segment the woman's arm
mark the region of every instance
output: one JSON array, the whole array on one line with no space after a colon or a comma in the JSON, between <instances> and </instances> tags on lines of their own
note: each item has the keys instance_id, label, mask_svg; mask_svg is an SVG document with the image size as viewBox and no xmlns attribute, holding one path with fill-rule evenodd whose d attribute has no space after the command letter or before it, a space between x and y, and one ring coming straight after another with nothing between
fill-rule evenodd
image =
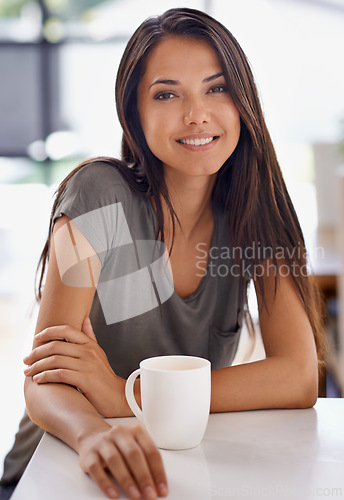
<instances>
[{"instance_id":1,"label":"woman's arm","mask_svg":"<svg viewBox=\"0 0 344 500\"><path fill-rule=\"evenodd\" d=\"M113 482L105 470L109 470L130 498L139 498L138 488L146 498L156 498L156 491L162 496L167 494L166 479L160 455L155 446L146 433L139 427L124 428L120 427L113 428L103 420L96 409L84 395L71 384L63 383L36 383L28 373L25 382L25 395L28 413L34 422L66 443L79 453L81 466L110 498L115 498L117 493ZM97 278L95 275L91 286L75 287L64 284L61 279L55 249L55 240L63 247L64 242L55 238L57 231L70 222L65 215L56 222L50 255L48 271L37 323L36 332L57 332L56 338L67 338L71 335L79 338L77 343L54 340L42 343L42 339L34 341L34 350L54 346L54 350L67 347L75 349L63 357L69 361L78 362L78 351L86 348L95 355L98 363L104 365L102 373L107 373L107 388L112 387L113 394L107 394L107 398L117 399L118 412L124 411L124 397L123 380L108 372L105 359L101 359L100 348L94 339L90 338L89 327L83 320L88 316L94 296ZM56 353L48 358L52 362L58 357ZM70 233L63 230L60 235ZM91 347L87 348L87 344L92 342ZM68 262L70 256L64 255Z\"/></svg>"},{"instance_id":2,"label":"woman's arm","mask_svg":"<svg viewBox=\"0 0 344 500\"><path fill-rule=\"evenodd\" d=\"M33 350L24 360L28 367L25 372L29 382L33 376L38 383L54 382L76 387L89 399L95 408L102 416L111 417L132 415L124 397L124 380L117 376L110 367L106 355L97 342L87 318L91 308L100 272L100 261L90 244L69 218L65 216L57 220L55 225L52 240L47 276L39 312L34 340ZM32 386L36 388L37 383Z\"/></svg>"},{"instance_id":3,"label":"woman's arm","mask_svg":"<svg viewBox=\"0 0 344 500\"><path fill-rule=\"evenodd\" d=\"M265 408L305 408L313 406L316 402L318 390L318 369L316 348L312 330L306 313L304 309L291 276L279 276L276 296L275 291L274 275L264 277L265 304L256 287L261 332L266 354L266 359L259 361L212 371L212 394L211 411L216 412Z\"/></svg>"},{"instance_id":4,"label":"woman's arm","mask_svg":"<svg viewBox=\"0 0 344 500\"><path fill-rule=\"evenodd\" d=\"M25 375L32 378L36 384L61 383L78 388L100 414L105 417L128 416L132 414L126 402L124 395L125 380L117 376L112 369L105 353L98 344L88 317L82 323L81 331L69 325L65 325L49 327L35 335L34 342L35 347L32 351L23 361L29 366L24 371Z\"/></svg>"}]
</instances>

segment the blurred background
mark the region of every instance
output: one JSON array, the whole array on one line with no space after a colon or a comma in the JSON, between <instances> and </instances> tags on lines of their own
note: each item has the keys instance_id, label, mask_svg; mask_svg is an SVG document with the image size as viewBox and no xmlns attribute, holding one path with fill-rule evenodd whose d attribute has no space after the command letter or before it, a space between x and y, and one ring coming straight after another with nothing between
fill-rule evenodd
<instances>
[{"instance_id":1,"label":"blurred background","mask_svg":"<svg viewBox=\"0 0 344 500\"><path fill-rule=\"evenodd\" d=\"M327 331L331 348L329 354L327 376L323 384L323 394L333 398L344 394L344 323L339 305L343 295L340 251L344 246L343 228L344 200L343 174L344 154L344 0L197 0L178 2L166 0L0 0L0 397L2 404L0 436L0 475L2 471L2 458L11 445L24 408L22 359L30 349L37 311L34 295L35 268L46 236L53 195L57 185L82 158L97 155L118 156L121 136L114 103L114 86L116 71L127 40L144 19L173 7L184 6L206 11L226 25L242 46L251 64L259 90L265 116L289 190L295 205L308 244L310 263L326 298L327 308ZM244 335L237 363L246 348ZM259 344L255 356L261 354Z\"/></svg>"}]
</instances>

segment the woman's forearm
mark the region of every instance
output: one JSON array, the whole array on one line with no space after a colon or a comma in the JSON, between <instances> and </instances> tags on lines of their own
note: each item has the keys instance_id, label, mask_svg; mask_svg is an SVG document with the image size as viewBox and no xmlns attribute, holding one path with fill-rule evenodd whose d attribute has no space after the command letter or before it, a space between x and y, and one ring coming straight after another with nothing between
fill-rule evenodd
<instances>
[{"instance_id":1,"label":"woman's forearm","mask_svg":"<svg viewBox=\"0 0 344 500\"><path fill-rule=\"evenodd\" d=\"M25 394L29 416L37 424L66 443L79 454L79 462L81 469L93 479L108 498L118 498L119 494L117 484L125 491L128 497L152 499L158 496L166 496L168 492L167 481L162 460L158 451L152 440L140 426L117 426L111 427L98 413L90 402L78 391L71 386L63 384L36 384L30 377L25 380Z\"/></svg>"},{"instance_id":2,"label":"woman's forearm","mask_svg":"<svg viewBox=\"0 0 344 500\"><path fill-rule=\"evenodd\" d=\"M73 387L62 384L43 384L39 385L33 382L31 378L27 378L25 382L25 395L27 410L30 417L36 424L63 441L76 451L78 452L81 441L92 433L109 430L110 426L98 413L90 402L78 391Z\"/></svg>"},{"instance_id":3,"label":"woman's forearm","mask_svg":"<svg viewBox=\"0 0 344 500\"><path fill-rule=\"evenodd\" d=\"M302 366L286 358L273 357L263 360L212 371L212 389L211 412L220 412L270 408L303 408L313 406L316 402L318 387L317 366L312 363Z\"/></svg>"}]
</instances>

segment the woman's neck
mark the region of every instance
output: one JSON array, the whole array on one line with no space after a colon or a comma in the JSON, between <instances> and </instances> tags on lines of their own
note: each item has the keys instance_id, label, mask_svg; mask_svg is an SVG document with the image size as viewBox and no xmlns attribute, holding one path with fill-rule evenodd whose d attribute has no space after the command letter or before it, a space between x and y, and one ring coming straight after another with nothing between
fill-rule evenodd
<instances>
[{"instance_id":1,"label":"woman's neck","mask_svg":"<svg viewBox=\"0 0 344 500\"><path fill-rule=\"evenodd\" d=\"M191 239L194 232L198 230L200 226L212 220L212 203L211 198L214 185L217 175L193 177L183 175L175 172L171 176L165 169L165 180L172 205L180 223L175 225L175 237L181 237L186 240ZM170 236L172 227L170 214L165 202L163 202L164 219L166 230L166 235Z\"/></svg>"}]
</instances>

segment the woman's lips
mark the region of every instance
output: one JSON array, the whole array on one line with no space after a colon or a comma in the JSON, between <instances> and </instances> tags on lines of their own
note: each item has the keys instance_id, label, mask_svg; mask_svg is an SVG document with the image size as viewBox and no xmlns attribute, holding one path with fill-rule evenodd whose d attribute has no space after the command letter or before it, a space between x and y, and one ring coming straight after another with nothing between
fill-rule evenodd
<instances>
[{"instance_id":1,"label":"woman's lips","mask_svg":"<svg viewBox=\"0 0 344 500\"><path fill-rule=\"evenodd\" d=\"M217 141L219 137L219 136L210 136L206 137L200 137L180 139L177 142L188 149L192 150L193 151L205 151L213 147Z\"/></svg>"}]
</instances>

